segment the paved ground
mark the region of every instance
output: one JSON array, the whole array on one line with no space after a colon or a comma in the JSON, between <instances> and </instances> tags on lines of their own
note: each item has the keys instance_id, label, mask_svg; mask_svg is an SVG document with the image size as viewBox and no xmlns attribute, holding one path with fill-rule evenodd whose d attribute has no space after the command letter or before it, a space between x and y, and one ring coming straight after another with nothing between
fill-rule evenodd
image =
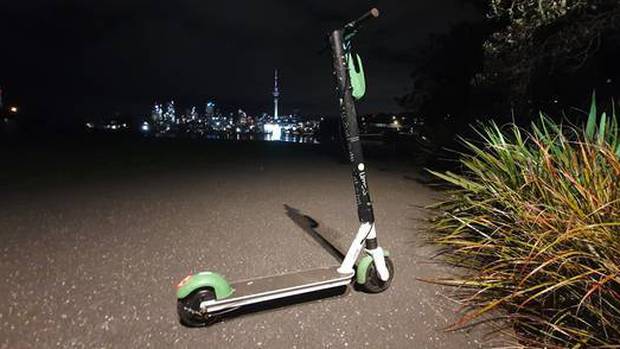
<instances>
[{"instance_id":1,"label":"paved ground","mask_svg":"<svg viewBox=\"0 0 620 349\"><path fill-rule=\"evenodd\" d=\"M433 202L434 191L408 178L415 172L383 161L370 163L370 186L374 196L380 243L391 250L397 271L391 290L377 296L351 291L335 297L227 318L209 328L189 329L178 324L174 285L190 271L216 270L232 280L332 265L337 262L294 221L296 210L317 219L325 227L350 234L357 228L349 167L306 146L231 144L214 143L177 146L155 145L116 146L66 145L41 152L39 148L4 154L0 190L0 348L58 347L109 348L127 347L306 348L322 347L381 348L465 348L481 346L474 335L441 331L453 318L456 307L437 295L438 289L415 279L445 275L446 271L425 262L432 251L419 245L420 206Z\"/></svg>"}]
</instances>

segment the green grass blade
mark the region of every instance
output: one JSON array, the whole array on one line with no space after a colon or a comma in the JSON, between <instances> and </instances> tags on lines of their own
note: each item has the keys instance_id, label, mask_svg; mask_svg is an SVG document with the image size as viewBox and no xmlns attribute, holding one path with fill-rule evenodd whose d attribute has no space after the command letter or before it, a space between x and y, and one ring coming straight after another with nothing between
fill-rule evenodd
<instances>
[{"instance_id":1,"label":"green grass blade","mask_svg":"<svg viewBox=\"0 0 620 349\"><path fill-rule=\"evenodd\" d=\"M598 132L598 143L601 144L605 141L606 127L607 116L606 113L603 113L601 117Z\"/></svg>"},{"instance_id":2,"label":"green grass blade","mask_svg":"<svg viewBox=\"0 0 620 349\"><path fill-rule=\"evenodd\" d=\"M589 114L587 122L586 133L587 138L593 141L595 132L597 120L597 113L596 96L596 92L593 92L592 96L592 100Z\"/></svg>"}]
</instances>

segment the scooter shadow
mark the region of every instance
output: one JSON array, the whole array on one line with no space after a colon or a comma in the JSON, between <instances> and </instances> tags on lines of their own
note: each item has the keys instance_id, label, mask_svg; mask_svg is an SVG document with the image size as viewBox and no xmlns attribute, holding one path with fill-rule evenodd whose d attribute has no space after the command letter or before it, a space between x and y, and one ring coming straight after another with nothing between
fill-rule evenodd
<instances>
[{"instance_id":1,"label":"scooter shadow","mask_svg":"<svg viewBox=\"0 0 620 349\"><path fill-rule=\"evenodd\" d=\"M344 258L348 246L344 245L343 235L336 230L330 228L323 223L303 213L299 210L288 205L284 204L286 215L315 241L321 246L340 263Z\"/></svg>"}]
</instances>

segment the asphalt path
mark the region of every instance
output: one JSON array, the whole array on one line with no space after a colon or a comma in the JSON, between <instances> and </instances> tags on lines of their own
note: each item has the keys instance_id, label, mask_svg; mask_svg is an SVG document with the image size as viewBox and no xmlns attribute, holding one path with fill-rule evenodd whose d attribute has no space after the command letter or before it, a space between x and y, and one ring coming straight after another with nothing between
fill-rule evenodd
<instances>
[{"instance_id":1,"label":"asphalt path","mask_svg":"<svg viewBox=\"0 0 620 349\"><path fill-rule=\"evenodd\" d=\"M448 332L444 330L454 319L458 307L440 294L441 289L417 279L439 277L452 271L427 262L434 250L421 244L421 226L426 213L418 207L433 203L439 193L413 180L417 171L404 163L377 158L368 161L370 190L373 196L380 244L391 251L396 269L393 285L386 293L373 295L351 290L251 308L224 318L208 328L191 329L179 324L176 312L175 284L190 272L213 270L235 280L335 265L339 260L314 239L304 224L304 216L312 217L324 229L346 241L352 238L358 224L349 167L314 146L256 143L145 144L82 144L5 150L0 177L0 348L35 348L58 347L95 348L155 347L276 348L469 348L482 346L480 333Z\"/></svg>"}]
</instances>

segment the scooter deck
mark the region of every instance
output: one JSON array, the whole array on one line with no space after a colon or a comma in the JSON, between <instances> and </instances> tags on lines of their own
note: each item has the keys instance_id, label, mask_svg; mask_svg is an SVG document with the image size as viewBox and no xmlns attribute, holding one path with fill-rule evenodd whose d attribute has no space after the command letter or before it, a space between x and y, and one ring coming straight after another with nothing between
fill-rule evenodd
<instances>
[{"instance_id":1,"label":"scooter deck","mask_svg":"<svg viewBox=\"0 0 620 349\"><path fill-rule=\"evenodd\" d=\"M350 283L355 273L347 274L341 274L337 272L338 266L316 269L292 273L246 280L235 282L231 285L234 291L233 295L227 299L209 301L200 306L205 308L210 313L215 313L224 310L241 306L307 293L346 285Z\"/></svg>"}]
</instances>

